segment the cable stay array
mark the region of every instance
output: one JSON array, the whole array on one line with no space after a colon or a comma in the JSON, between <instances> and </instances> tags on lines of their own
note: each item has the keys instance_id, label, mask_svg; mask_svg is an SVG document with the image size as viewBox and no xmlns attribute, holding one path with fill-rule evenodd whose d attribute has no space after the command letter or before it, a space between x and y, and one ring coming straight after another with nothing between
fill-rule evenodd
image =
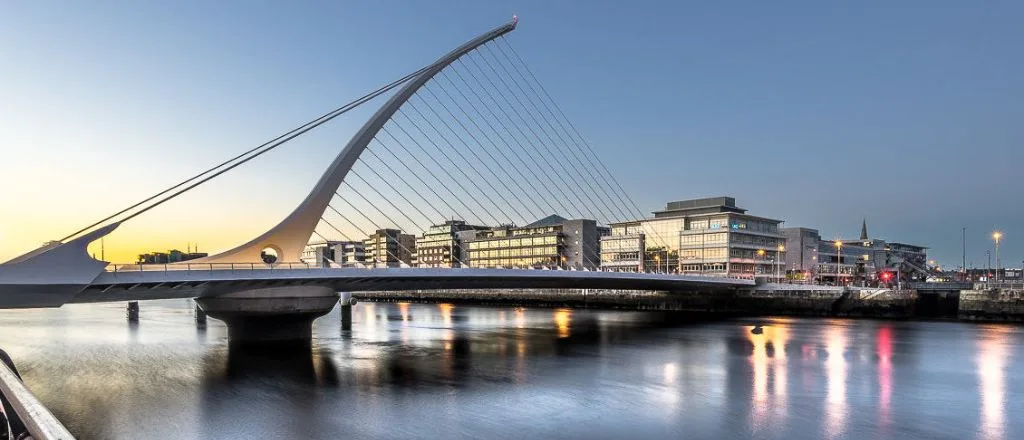
<instances>
[{"instance_id":1,"label":"cable stay array","mask_svg":"<svg viewBox=\"0 0 1024 440\"><path fill-rule=\"evenodd\" d=\"M543 219L593 220L598 226L630 221L645 216L599 156L503 34L509 31L498 29L479 38L471 50L465 44L442 65L440 61L404 76L277 137L214 166L62 238L64 242L105 225L129 221L312 130L365 103L406 84L391 100L401 104L375 120L387 121L359 141L371 141L349 155L355 163L333 182L319 200L326 205L309 238L311 243L344 242L355 243L371 242L373 236L384 234L421 237L432 228L452 224L478 231L528 227ZM416 249L407 238L375 252L366 262L375 265L379 255L386 260L409 262ZM600 267L596 239L582 243L585 267ZM458 266L470 266L463 253L451 253ZM665 237L653 233L649 239L664 244Z\"/></svg>"}]
</instances>

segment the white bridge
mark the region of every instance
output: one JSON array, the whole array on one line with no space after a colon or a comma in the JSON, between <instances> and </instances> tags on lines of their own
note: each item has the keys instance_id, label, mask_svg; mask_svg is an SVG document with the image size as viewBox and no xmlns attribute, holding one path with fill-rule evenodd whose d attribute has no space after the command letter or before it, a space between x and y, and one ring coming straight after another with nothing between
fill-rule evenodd
<instances>
[{"instance_id":1,"label":"white bridge","mask_svg":"<svg viewBox=\"0 0 1024 440\"><path fill-rule=\"evenodd\" d=\"M335 306L339 291L430 289L592 288L668 290L727 290L754 285L751 280L652 273L602 272L596 250L583 248L581 270L469 268L393 268L379 269L310 267L299 263L301 253L314 235L367 236L366 229L398 228L408 231L455 216L483 225L523 224L552 212L605 222L623 221L643 215L503 36L517 28L515 19L463 44L431 64L247 152L59 240L0 265L0 308L55 307L70 303L194 297L213 317L225 320L231 329L254 316L264 319L300 316L306 337L311 320ZM87 255L87 245L114 231L119 225L306 132L378 96L394 91L387 102L361 127L330 164L305 199L277 225L246 243L201 259L164 266L112 267ZM265 262L267 253L277 256L271 265ZM275 320L274 327L289 327Z\"/></svg>"}]
</instances>

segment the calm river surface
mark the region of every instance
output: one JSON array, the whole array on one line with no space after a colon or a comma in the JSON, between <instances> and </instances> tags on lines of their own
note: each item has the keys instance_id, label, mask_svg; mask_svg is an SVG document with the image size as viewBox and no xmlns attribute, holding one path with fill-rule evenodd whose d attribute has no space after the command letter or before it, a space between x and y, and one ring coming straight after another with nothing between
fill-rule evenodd
<instances>
[{"instance_id":1,"label":"calm river surface","mask_svg":"<svg viewBox=\"0 0 1024 440\"><path fill-rule=\"evenodd\" d=\"M500 308L441 305L359 303L354 310L352 331L342 331L338 308L316 322L313 355L289 353L270 360L265 355L229 351L225 328L212 318L204 331L196 329L189 300L143 303L139 325L125 323L123 304L75 305L56 310L0 311L0 346L11 354L32 390L80 439L245 438L492 438L899 439L1023 439L1024 431L1024 332L1019 326L855 320L775 319L688 323L669 313ZM755 322L765 324L762 335L749 332Z\"/></svg>"}]
</instances>

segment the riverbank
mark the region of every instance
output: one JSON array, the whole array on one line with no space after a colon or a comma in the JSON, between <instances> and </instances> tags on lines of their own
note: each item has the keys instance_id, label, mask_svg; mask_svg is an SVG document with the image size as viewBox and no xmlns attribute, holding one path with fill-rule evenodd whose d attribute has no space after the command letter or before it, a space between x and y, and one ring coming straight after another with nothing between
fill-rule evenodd
<instances>
[{"instance_id":1,"label":"riverbank","mask_svg":"<svg viewBox=\"0 0 1024 440\"><path fill-rule=\"evenodd\" d=\"M610 309L615 310L650 310L692 312L724 316L798 316L879 318L888 319L956 319L968 321L1024 322L1024 298L971 294L961 295L957 292L929 292L857 289L833 287L777 286L774 290L740 290L722 293L649 291L585 290L571 289L537 290L531 289L503 290L421 290L355 293L353 297L364 301L387 302L436 303L447 302L461 304L521 307Z\"/></svg>"}]
</instances>

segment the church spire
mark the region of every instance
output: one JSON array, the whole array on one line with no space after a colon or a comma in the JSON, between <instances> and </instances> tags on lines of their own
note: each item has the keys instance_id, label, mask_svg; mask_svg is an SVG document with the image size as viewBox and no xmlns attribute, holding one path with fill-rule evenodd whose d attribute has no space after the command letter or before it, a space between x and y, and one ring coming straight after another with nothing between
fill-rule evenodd
<instances>
[{"instance_id":1,"label":"church spire","mask_svg":"<svg viewBox=\"0 0 1024 440\"><path fill-rule=\"evenodd\" d=\"M866 222L866 218L864 218L862 224L862 226L860 238L862 240L866 240L869 238L867 230Z\"/></svg>"}]
</instances>

